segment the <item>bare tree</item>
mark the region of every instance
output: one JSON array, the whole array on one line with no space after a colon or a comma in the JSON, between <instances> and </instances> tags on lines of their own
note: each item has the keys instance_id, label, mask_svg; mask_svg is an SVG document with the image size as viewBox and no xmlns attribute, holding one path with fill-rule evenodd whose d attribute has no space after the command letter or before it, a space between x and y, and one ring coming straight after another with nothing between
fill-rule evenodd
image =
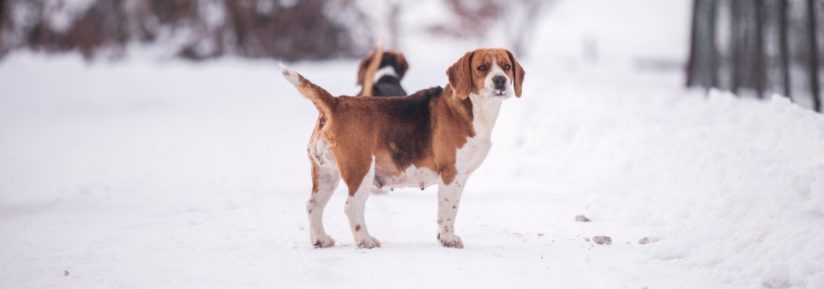
<instances>
[{"instance_id":1,"label":"bare tree","mask_svg":"<svg viewBox=\"0 0 824 289\"><path fill-rule=\"evenodd\" d=\"M717 1L711 0L693 0L693 12L690 53L687 65L687 86L700 86L704 88L717 87L719 83L718 68L718 52L716 42L717 8Z\"/></svg>"},{"instance_id":2,"label":"bare tree","mask_svg":"<svg viewBox=\"0 0 824 289\"><path fill-rule=\"evenodd\" d=\"M540 19L542 12L554 1L548 0L520 0L518 5L505 5L509 11L508 21L505 21L506 29L506 35L510 36L509 43L514 53L520 57L527 57L527 50L528 40L532 39L532 34L537 29L532 29Z\"/></svg>"},{"instance_id":3,"label":"bare tree","mask_svg":"<svg viewBox=\"0 0 824 289\"><path fill-rule=\"evenodd\" d=\"M454 15L455 19L447 23L442 23L431 25L428 29L430 33L458 38L480 38L489 30L501 14L503 10L501 1L497 0L444 0L447 6Z\"/></svg>"},{"instance_id":4,"label":"bare tree","mask_svg":"<svg viewBox=\"0 0 824 289\"><path fill-rule=\"evenodd\" d=\"M766 18L765 11L765 0L754 0L754 40L752 62L753 66L751 79L758 98L764 98L767 82L767 69L766 65L767 59L764 49L765 22Z\"/></svg>"},{"instance_id":5,"label":"bare tree","mask_svg":"<svg viewBox=\"0 0 824 289\"><path fill-rule=\"evenodd\" d=\"M790 98L791 96L791 82L790 67L793 65L790 63L789 50L788 27L788 0L778 0L778 16L779 50L781 70L781 76L784 96Z\"/></svg>"},{"instance_id":6,"label":"bare tree","mask_svg":"<svg viewBox=\"0 0 824 289\"><path fill-rule=\"evenodd\" d=\"M11 0L0 0L0 57L15 49L28 49L53 53L64 52L79 52L87 58L92 58L99 54L119 56L130 42L138 41L148 43L172 39L176 42L183 40L176 48L177 56L196 60L232 54L252 58L274 58L283 60L320 59L357 56L371 45L372 41L363 36L368 29L364 14L350 0L266 0L89 0L87 5L76 5L77 1ZM67 24L56 27L52 20L56 14L71 11ZM15 17L13 11L26 11L25 17ZM65 7L83 7L74 12Z\"/></svg>"},{"instance_id":7,"label":"bare tree","mask_svg":"<svg viewBox=\"0 0 824 289\"><path fill-rule=\"evenodd\" d=\"M808 62L808 72L810 80L810 88L812 95L813 105L813 109L818 112L822 111L820 95L819 80L818 72L819 68L819 63L817 45L817 31L816 33L817 20L815 0L806 0L807 16L808 48L809 61Z\"/></svg>"},{"instance_id":8,"label":"bare tree","mask_svg":"<svg viewBox=\"0 0 824 289\"><path fill-rule=\"evenodd\" d=\"M718 1L711 0L708 4L708 15L707 26L708 24L707 43L705 49L708 55L706 62L706 65L709 76L708 83L710 87L718 87L719 83L719 57L716 42L717 20Z\"/></svg>"},{"instance_id":9,"label":"bare tree","mask_svg":"<svg viewBox=\"0 0 824 289\"><path fill-rule=\"evenodd\" d=\"M700 4L701 0L692 0L692 13L690 39L690 47L686 70L686 86L691 87L696 85L696 81L698 66L699 45L700 13Z\"/></svg>"},{"instance_id":10,"label":"bare tree","mask_svg":"<svg viewBox=\"0 0 824 289\"><path fill-rule=\"evenodd\" d=\"M532 39L535 24L541 19L541 15L549 5L555 2L555 0L519 0L515 1L507 0L443 0L456 18L448 22L431 25L428 29L431 33L458 38L476 38L480 39L487 35L493 28L500 27L504 29L510 48L521 57L525 56L527 52L528 41Z\"/></svg>"},{"instance_id":11,"label":"bare tree","mask_svg":"<svg viewBox=\"0 0 824 289\"><path fill-rule=\"evenodd\" d=\"M730 0L730 41L731 60L730 67L730 86L729 88L732 92L737 93L741 84L741 78L743 61L742 54L738 52L744 47L742 33L743 35L742 22L742 12L740 0Z\"/></svg>"},{"instance_id":12,"label":"bare tree","mask_svg":"<svg viewBox=\"0 0 824 289\"><path fill-rule=\"evenodd\" d=\"M9 45L6 40L9 37L5 35L12 33L11 32L12 28L12 23L9 10L11 4L5 0L0 0L0 57L2 57L8 50Z\"/></svg>"},{"instance_id":13,"label":"bare tree","mask_svg":"<svg viewBox=\"0 0 824 289\"><path fill-rule=\"evenodd\" d=\"M817 14L822 11L824 0L801 0L793 2L789 0L693 0L692 28L689 59L687 63L686 84L690 87L708 87L727 88L739 96L753 92L759 98L764 98L767 92L773 91L781 93L792 100L792 94L812 97L812 109L822 112L821 80L819 74L821 65L820 32L824 27L824 21L819 20ZM808 80L809 89L793 91L792 74L796 63L803 64ZM715 39L717 29L716 18L725 17L721 20L729 23L728 33L724 33L721 39ZM724 85L719 84L717 73L722 69L727 76ZM724 8L720 14L715 9L718 2L727 4ZM719 52L717 43L727 44ZM769 81L772 75L776 76L776 81ZM800 13L792 13L796 9Z\"/></svg>"}]
</instances>

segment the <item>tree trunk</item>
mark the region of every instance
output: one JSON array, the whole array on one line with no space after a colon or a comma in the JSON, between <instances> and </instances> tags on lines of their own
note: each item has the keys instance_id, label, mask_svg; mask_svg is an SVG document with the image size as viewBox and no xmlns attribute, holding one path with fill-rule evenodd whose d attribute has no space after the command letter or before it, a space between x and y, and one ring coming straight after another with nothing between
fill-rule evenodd
<instances>
[{"instance_id":1,"label":"tree trunk","mask_svg":"<svg viewBox=\"0 0 824 289\"><path fill-rule=\"evenodd\" d=\"M781 62L781 74L783 91L783 95L788 98L791 98L791 86L790 69L792 65L790 62L789 51L788 28L788 0L778 0L778 15L779 51Z\"/></svg>"},{"instance_id":2,"label":"tree trunk","mask_svg":"<svg viewBox=\"0 0 824 289\"><path fill-rule=\"evenodd\" d=\"M696 80L698 64L697 65L699 52L698 45L698 36L699 24L698 26L700 0L693 0L692 18L690 40L690 47L686 70L686 86L691 87L696 84Z\"/></svg>"},{"instance_id":3,"label":"tree trunk","mask_svg":"<svg viewBox=\"0 0 824 289\"><path fill-rule=\"evenodd\" d=\"M11 5L8 0L0 0L0 59L4 56L7 51L11 49L10 45L6 41L6 37L3 37L7 32L12 30L9 9Z\"/></svg>"},{"instance_id":4,"label":"tree trunk","mask_svg":"<svg viewBox=\"0 0 824 289\"><path fill-rule=\"evenodd\" d=\"M767 86L766 56L764 52L764 37L765 31L764 26L765 18L765 0L755 0L753 20L754 24L754 40L752 62L754 67L751 75L752 79L751 83L754 84L754 88L756 92L757 97L761 99L764 98L764 94Z\"/></svg>"},{"instance_id":5,"label":"tree trunk","mask_svg":"<svg viewBox=\"0 0 824 289\"><path fill-rule=\"evenodd\" d=\"M741 5L738 0L730 0L730 28L731 32L730 37L730 54L731 61L729 69L730 73L730 91L737 94L741 83L740 75L741 75L740 67L742 63L741 56L741 51L742 29L740 29L741 23Z\"/></svg>"},{"instance_id":6,"label":"tree trunk","mask_svg":"<svg viewBox=\"0 0 824 289\"><path fill-rule=\"evenodd\" d=\"M810 81L810 85L813 101L813 109L818 112L822 111L820 95L818 69L819 71L819 62L818 57L816 27L817 21L815 0L806 0L807 8L807 12L808 44L809 42L808 51L809 55L808 70Z\"/></svg>"},{"instance_id":7,"label":"tree trunk","mask_svg":"<svg viewBox=\"0 0 824 289\"><path fill-rule=\"evenodd\" d=\"M687 86L700 86L707 89L713 87L718 87L718 53L715 41L716 31L716 14L717 2L713 0L695 0L693 10L693 20L691 36L691 42L690 54L687 66Z\"/></svg>"},{"instance_id":8,"label":"tree trunk","mask_svg":"<svg viewBox=\"0 0 824 289\"><path fill-rule=\"evenodd\" d=\"M708 55L706 65L709 80L708 86L718 88L719 86L719 60L718 49L716 44L717 14L718 1L710 0L708 4L708 13L707 17L708 21L707 36L707 41L706 46Z\"/></svg>"}]
</instances>

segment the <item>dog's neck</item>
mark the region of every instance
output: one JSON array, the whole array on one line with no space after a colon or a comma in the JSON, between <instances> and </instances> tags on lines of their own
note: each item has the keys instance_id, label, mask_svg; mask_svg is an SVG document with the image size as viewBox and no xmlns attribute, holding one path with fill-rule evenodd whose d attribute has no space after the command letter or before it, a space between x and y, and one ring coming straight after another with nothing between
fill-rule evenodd
<instances>
[{"instance_id":1,"label":"dog's neck","mask_svg":"<svg viewBox=\"0 0 824 289\"><path fill-rule=\"evenodd\" d=\"M399 79L398 75L393 66L384 66L375 72L374 78L374 82L378 82L382 77L386 76L390 76Z\"/></svg>"},{"instance_id":2,"label":"dog's neck","mask_svg":"<svg viewBox=\"0 0 824 289\"><path fill-rule=\"evenodd\" d=\"M470 93L469 98L472 104L472 110L473 118L472 123L476 133L476 137L488 139L490 138L492 129L493 129L497 119L503 99L496 97L486 97L472 93Z\"/></svg>"},{"instance_id":3,"label":"dog's neck","mask_svg":"<svg viewBox=\"0 0 824 289\"><path fill-rule=\"evenodd\" d=\"M465 121L467 126L471 126L474 133L473 137L482 139L489 140L490 136L496 122L503 99L496 97L486 97L471 92L468 99L462 100L454 95L454 91L451 85L447 85L443 93L443 98L448 107L458 116Z\"/></svg>"}]
</instances>

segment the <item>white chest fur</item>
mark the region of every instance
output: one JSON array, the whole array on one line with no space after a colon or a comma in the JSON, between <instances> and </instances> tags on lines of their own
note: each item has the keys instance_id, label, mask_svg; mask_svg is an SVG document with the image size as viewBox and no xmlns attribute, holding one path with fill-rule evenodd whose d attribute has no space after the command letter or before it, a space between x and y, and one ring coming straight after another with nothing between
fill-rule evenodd
<instances>
[{"instance_id":1,"label":"white chest fur","mask_svg":"<svg viewBox=\"0 0 824 289\"><path fill-rule=\"evenodd\" d=\"M468 177L476 169L480 166L487 155L491 147L491 132L495 125L503 98L491 97L484 97L470 93L470 97L473 107L473 125L476 135L468 139L466 144L457 151L456 162L456 168L458 173L458 177L462 179Z\"/></svg>"}]
</instances>

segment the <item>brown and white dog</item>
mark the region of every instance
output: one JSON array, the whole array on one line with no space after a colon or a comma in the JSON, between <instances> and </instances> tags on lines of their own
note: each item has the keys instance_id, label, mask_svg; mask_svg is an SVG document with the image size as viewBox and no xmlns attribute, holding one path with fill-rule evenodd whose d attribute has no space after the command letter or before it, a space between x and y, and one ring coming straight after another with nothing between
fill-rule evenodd
<instances>
[{"instance_id":1,"label":"brown and white dog","mask_svg":"<svg viewBox=\"0 0 824 289\"><path fill-rule=\"evenodd\" d=\"M521 97L524 70L508 50L502 49L479 49L467 53L446 71L449 81L445 89L435 88L419 91L407 97L334 97L296 72L284 66L282 72L286 79L295 86L302 95L312 101L320 113L320 120L316 125L308 146L308 152L312 167L313 188L306 207L310 224L310 241L316 247L331 247L335 242L326 234L322 221L323 209L342 178L349 190L345 208L356 245L362 248L380 247L380 242L369 234L364 219L364 206L373 184L379 187L415 187L438 186L438 239L443 246L461 248L464 244L455 233L454 224L463 189L470 175L481 165L491 146L490 138L502 101L514 95Z\"/></svg>"}]
</instances>

